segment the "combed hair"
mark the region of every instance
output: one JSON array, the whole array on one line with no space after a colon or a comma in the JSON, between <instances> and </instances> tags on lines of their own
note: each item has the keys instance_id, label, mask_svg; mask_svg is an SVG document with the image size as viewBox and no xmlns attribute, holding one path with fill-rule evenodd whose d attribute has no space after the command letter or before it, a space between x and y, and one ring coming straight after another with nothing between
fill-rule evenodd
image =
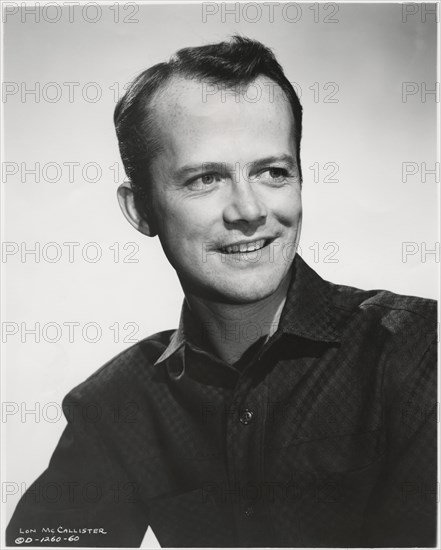
<instances>
[{"instance_id":1,"label":"combed hair","mask_svg":"<svg viewBox=\"0 0 441 550\"><path fill-rule=\"evenodd\" d=\"M145 213L147 206L150 176L149 167L152 160L160 150L160 143L154 130L155 114L150 102L156 92L167 84L172 77L177 76L193 79L234 89L241 86L246 86L260 76L265 76L276 83L284 92L291 106L295 123L295 131L296 153L300 179L302 175L300 163L300 146L302 130L302 109L298 96L271 50L258 41L235 35L228 41L195 47L188 47L180 50L167 62L157 64L142 72L130 85L126 93L117 103L114 114L114 120L122 161L131 186L134 191L136 204L141 213Z\"/></svg>"}]
</instances>

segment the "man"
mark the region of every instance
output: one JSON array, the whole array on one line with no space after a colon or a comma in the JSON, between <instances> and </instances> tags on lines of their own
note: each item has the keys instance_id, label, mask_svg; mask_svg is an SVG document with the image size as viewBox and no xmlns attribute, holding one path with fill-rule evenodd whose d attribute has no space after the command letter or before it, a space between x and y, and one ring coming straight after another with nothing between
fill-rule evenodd
<instances>
[{"instance_id":1,"label":"man","mask_svg":"<svg viewBox=\"0 0 441 550\"><path fill-rule=\"evenodd\" d=\"M300 146L303 114L298 98L271 51L256 41L234 36L229 42L181 50L169 61L142 72L116 107L115 122L121 154L130 181L118 190L119 203L130 224L147 236L158 236L167 257L177 273L185 294L179 328L153 335L119 355L68 394L63 403L68 423L47 469L20 501L8 530L8 544L14 544L23 529L36 529L29 535L33 545L48 545L45 535L61 546L139 546L149 524L162 546L293 546L297 547L434 546L436 506L436 306L433 301L375 290L366 291L325 282L296 253L302 220ZM262 91L260 101L249 101L251 87ZM101 412L92 419L85 412L93 405Z\"/></svg>"}]
</instances>

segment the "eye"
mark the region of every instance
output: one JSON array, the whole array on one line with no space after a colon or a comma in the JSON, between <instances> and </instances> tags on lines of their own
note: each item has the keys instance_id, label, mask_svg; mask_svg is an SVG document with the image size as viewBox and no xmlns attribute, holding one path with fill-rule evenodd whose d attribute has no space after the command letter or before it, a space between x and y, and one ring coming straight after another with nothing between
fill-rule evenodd
<instances>
[{"instance_id":1,"label":"eye","mask_svg":"<svg viewBox=\"0 0 441 550\"><path fill-rule=\"evenodd\" d=\"M268 173L271 179L280 179L285 178L288 174L286 170L282 168L274 167L268 169Z\"/></svg>"},{"instance_id":2,"label":"eye","mask_svg":"<svg viewBox=\"0 0 441 550\"><path fill-rule=\"evenodd\" d=\"M207 173L202 175L195 178L188 183L188 187L192 190L203 190L213 185L221 179L220 175L215 173Z\"/></svg>"},{"instance_id":3,"label":"eye","mask_svg":"<svg viewBox=\"0 0 441 550\"><path fill-rule=\"evenodd\" d=\"M212 174L206 174L200 177L201 181L204 185L209 185L215 182L215 176Z\"/></svg>"},{"instance_id":4,"label":"eye","mask_svg":"<svg viewBox=\"0 0 441 550\"><path fill-rule=\"evenodd\" d=\"M285 168L277 167L270 167L261 171L259 178L265 182L269 184L280 184L284 183L289 176L288 172Z\"/></svg>"}]
</instances>

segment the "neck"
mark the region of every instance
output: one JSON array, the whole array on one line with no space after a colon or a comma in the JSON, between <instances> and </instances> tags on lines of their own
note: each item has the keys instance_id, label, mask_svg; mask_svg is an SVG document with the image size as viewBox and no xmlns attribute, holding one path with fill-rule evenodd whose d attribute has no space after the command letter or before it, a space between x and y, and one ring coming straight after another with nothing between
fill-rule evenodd
<instances>
[{"instance_id":1,"label":"neck","mask_svg":"<svg viewBox=\"0 0 441 550\"><path fill-rule=\"evenodd\" d=\"M228 304L207 300L191 293L185 293L188 305L195 316L197 316L202 325L211 348L224 361L231 364L235 363L245 352L249 348L259 340L263 343L267 339L271 337L277 330L281 314L286 300L290 277L289 272L276 291L259 302L250 304Z\"/></svg>"}]
</instances>

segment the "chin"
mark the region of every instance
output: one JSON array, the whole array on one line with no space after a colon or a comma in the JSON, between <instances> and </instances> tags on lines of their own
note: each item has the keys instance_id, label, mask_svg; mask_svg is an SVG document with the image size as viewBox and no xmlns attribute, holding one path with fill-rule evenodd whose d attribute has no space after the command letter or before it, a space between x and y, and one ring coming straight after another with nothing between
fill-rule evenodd
<instances>
[{"instance_id":1,"label":"chin","mask_svg":"<svg viewBox=\"0 0 441 550\"><path fill-rule=\"evenodd\" d=\"M198 276L185 278L180 277L181 284L185 292L190 292L205 300L229 304L249 304L258 302L265 299L277 290L289 271L278 269L269 271L265 270L254 273L250 273L222 274L211 269L204 277Z\"/></svg>"},{"instance_id":2,"label":"chin","mask_svg":"<svg viewBox=\"0 0 441 550\"><path fill-rule=\"evenodd\" d=\"M227 285L223 285L218 290L219 299L226 303L237 304L249 304L258 302L265 299L276 291L281 281L269 281L260 280L255 282L237 281L233 284Z\"/></svg>"}]
</instances>

